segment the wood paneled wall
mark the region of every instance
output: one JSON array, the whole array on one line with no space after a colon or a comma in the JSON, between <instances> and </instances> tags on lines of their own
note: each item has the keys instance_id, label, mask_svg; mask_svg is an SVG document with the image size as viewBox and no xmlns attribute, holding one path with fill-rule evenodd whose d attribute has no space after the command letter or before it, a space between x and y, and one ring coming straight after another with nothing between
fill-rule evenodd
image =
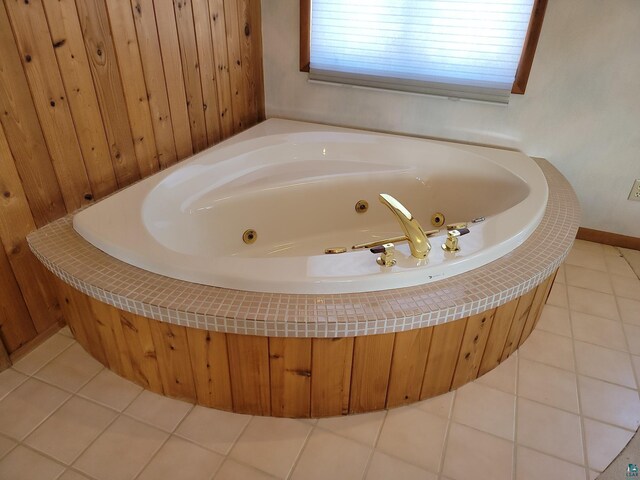
<instances>
[{"instance_id":1,"label":"wood paneled wall","mask_svg":"<svg viewBox=\"0 0 640 480\"><path fill-rule=\"evenodd\" d=\"M30 252L24 237L32 230L173 164L264 119L260 0L0 0L0 243L0 337L9 353L15 352L63 318L51 277Z\"/></svg>"}]
</instances>

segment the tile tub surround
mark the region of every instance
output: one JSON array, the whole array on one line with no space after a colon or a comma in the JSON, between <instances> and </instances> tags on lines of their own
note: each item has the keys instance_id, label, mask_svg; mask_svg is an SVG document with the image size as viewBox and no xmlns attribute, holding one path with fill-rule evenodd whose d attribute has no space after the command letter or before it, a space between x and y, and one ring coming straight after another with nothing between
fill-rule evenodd
<instances>
[{"instance_id":1,"label":"tile tub surround","mask_svg":"<svg viewBox=\"0 0 640 480\"><path fill-rule=\"evenodd\" d=\"M150 393L102 368L97 372L87 367L52 376L63 368L75 344L66 328L0 375L0 412L17 405L21 416L30 420L17 429L17 416L0 416L0 478L77 479L233 479L340 479L457 480L580 480L625 478L627 463L638 463L638 450L631 450L600 474L632 437L640 419L639 389L592 376L592 371L581 366L579 358L567 364L563 359L566 346L572 359L576 346L599 339L589 331L597 322L583 323L583 313L574 310L561 286L575 286L575 278L567 279L563 266L556 277L554 294L533 334L554 341L528 343L496 369L459 390L398 409L354 416L314 420L267 419L210 410ZM618 257L615 249L578 241L572 250L587 251L586 255L572 256L564 264L578 266L585 259L597 265L604 257ZM640 372L640 357L628 351L631 345L604 340L608 349L625 355L624 365L632 365L637 377ZM606 312L603 322L616 321L609 329L619 331L637 323L637 316L614 320L616 312ZM622 300L635 302L632 291L612 292L618 309ZM614 273L606 262L606 285L626 273ZM561 422L535 424L540 411ZM535 388L541 375L549 378L554 388ZM124 449L130 451L137 447L135 456L114 456ZM565 443L561 449L550 449L559 436ZM92 359L86 354L77 363L92 365ZM562 426L576 424L579 429L562 430ZM597 292L602 289L593 284L585 289ZM617 409L624 412L621 417L610 417ZM25 395L30 389L39 395Z\"/></svg>"},{"instance_id":2,"label":"tile tub surround","mask_svg":"<svg viewBox=\"0 0 640 480\"><path fill-rule=\"evenodd\" d=\"M275 337L347 337L397 332L432 326L477 314L505 304L531 290L554 272L567 254L573 242L578 225L580 212L574 192L564 177L547 160L535 159L548 180L549 198L545 214L538 228L521 246L490 264L461 275L421 286L356 294L307 295L261 293L226 289L191 283L150 273L110 257L84 240L73 229L70 215L36 231L28 237L30 247L47 268L64 281L87 295L122 310L156 320L193 328L222 332Z\"/></svg>"}]
</instances>

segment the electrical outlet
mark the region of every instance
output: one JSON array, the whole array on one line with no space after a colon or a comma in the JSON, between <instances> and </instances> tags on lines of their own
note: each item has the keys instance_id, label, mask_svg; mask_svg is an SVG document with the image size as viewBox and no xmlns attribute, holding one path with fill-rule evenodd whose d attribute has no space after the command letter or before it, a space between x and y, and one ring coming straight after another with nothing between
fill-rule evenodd
<instances>
[{"instance_id":1,"label":"electrical outlet","mask_svg":"<svg viewBox=\"0 0 640 480\"><path fill-rule=\"evenodd\" d=\"M640 201L640 179L636 179L634 182L633 186L630 193L628 197L629 200Z\"/></svg>"}]
</instances>

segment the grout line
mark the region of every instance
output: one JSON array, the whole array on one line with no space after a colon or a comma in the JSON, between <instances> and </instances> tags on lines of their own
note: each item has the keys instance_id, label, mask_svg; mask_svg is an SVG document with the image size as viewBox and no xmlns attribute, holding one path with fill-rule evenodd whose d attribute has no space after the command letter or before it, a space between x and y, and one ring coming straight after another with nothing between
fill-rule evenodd
<instances>
[{"instance_id":1,"label":"grout line","mask_svg":"<svg viewBox=\"0 0 640 480\"><path fill-rule=\"evenodd\" d=\"M39 372L51 362L57 358L74 345L78 342L73 338L71 343L46 361L44 364L39 367L32 373L27 373L23 372L15 367L20 361L25 359L37 350L45 345L58 334L60 333L56 333L50 337L44 342L31 352L24 357L21 358L17 363L12 365L12 368L20 373L27 376L32 377ZM64 338L68 339L70 338L60 334Z\"/></svg>"},{"instance_id":2,"label":"grout line","mask_svg":"<svg viewBox=\"0 0 640 480\"><path fill-rule=\"evenodd\" d=\"M309 430L305 439L296 457L293 462L289 471L286 477L287 479L291 478L302 456L308 445L310 438L315 430L316 430L317 424L313 424Z\"/></svg>"},{"instance_id":3,"label":"grout line","mask_svg":"<svg viewBox=\"0 0 640 480\"><path fill-rule=\"evenodd\" d=\"M443 474L443 472L448 443L449 435L452 423L453 423L453 412L455 404L457 397L457 389L453 391L453 397L449 408L449 412L447 418L447 423L443 440L441 456L439 461L437 474L440 478Z\"/></svg>"}]
</instances>

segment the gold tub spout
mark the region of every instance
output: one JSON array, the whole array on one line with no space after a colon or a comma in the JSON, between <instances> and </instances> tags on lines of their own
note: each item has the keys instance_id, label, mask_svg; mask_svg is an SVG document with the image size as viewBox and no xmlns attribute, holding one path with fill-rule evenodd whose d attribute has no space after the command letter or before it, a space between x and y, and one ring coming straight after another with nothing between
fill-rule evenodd
<instances>
[{"instance_id":1,"label":"gold tub spout","mask_svg":"<svg viewBox=\"0 0 640 480\"><path fill-rule=\"evenodd\" d=\"M409 243L411 253L413 257L420 259L425 258L431 249L431 245L424 231L419 223L407 209L399 201L389 194L381 193L379 197L380 202L387 206L394 214L398 220L401 228Z\"/></svg>"}]
</instances>

